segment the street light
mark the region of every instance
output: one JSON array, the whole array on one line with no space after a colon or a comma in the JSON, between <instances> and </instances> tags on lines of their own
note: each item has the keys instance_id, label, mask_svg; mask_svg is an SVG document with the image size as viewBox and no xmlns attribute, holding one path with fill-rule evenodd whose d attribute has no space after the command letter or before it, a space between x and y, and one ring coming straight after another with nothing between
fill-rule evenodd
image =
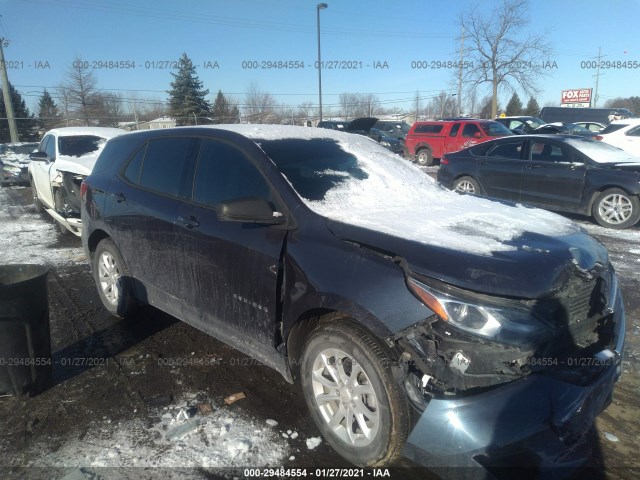
<instances>
[{"instance_id":1,"label":"street light","mask_svg":"<svg viewBox=\"0 0 640 480\"><path fill-rule=\"evenodd\" d=\"M320 34L320 10L328 8L328 5L325 3L318 3L317 6L317 33L318 55L318 69L319 91L319 121L322 121L322 98L321 75L322 66L321 61Z\"/></svg>"}]
</instances>

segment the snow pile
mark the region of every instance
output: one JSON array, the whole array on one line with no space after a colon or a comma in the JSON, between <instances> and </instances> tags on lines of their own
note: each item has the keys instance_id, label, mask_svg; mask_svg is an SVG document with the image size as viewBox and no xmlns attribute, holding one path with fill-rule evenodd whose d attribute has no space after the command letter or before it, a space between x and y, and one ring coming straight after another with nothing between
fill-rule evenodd
<instances>
[{"instance_id":1,"label":"snow pile","mask_svg":"<svg viewBox=\"0 0 640 480\"><path fill-rule=\"evenodd\" d=\"M494 252L514 250L518 247L508 243L528 231L544 235L562 236L580 231L574 223L556 214L519 205L512 207L499 202L451 192L441 187L431 178L409 162L391 153L366 137L323 129L299 127L240 125L231 125L223 127L243 134L257 142L293 138L307 140L326 138L336 141L342 150L357 158L357 167L367 175L357 177L353 175L333 188L319 201L304 200L306 204L316 213L338 221L384 232L391 235L433 245L442 245L476 254L489 255ZM348 172L330 172L337 177Z\"/></svg>"},{"instance_id":2,"label":"snow pile","mask_svg":"<svg viewBox=\"0 0 640 480\"><path fill-rule=\"evenodd\" d=\"M261 421L254 421L228 408L221 408L206 416L199 415L183 421L183 409L174 406L168 407L157 423L148 428L140 418L117 423L104 420L99 423L80 440L74 439L64 444L56 451L32 456L29 467L117 467L212 468L280 466L290 455L291 448L278 432Z\"/></svg>"}]
</instances>

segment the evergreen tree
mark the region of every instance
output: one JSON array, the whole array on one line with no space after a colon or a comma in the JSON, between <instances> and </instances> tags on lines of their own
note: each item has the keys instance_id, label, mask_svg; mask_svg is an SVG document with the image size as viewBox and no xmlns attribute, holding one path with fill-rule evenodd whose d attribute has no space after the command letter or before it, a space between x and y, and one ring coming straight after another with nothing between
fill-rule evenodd
<instances>
[{"instance_id":1,"label":"evergreen tree","mask_svg":"<svg viewBox=\"0 0 640 480\"><path fill-rule=\"evenodd\" d=\"M505 112L507 116L517 116L522 115L523 105L519 97L516 92L514 92L506 107L506 112Z\"/></svg>"},{"instance_id":2,"label":"evergreen tree","mask_svg":"<svg viewBox=\"0 0 640 480\"><path fill-rule=\"evenodd\" d=\"M16 121L19 139L21 141L31 141L35 139L36 135L34 131L35 121L26 106L25 102L13 86L9 82L9 89L14 115ZM11 141L9 126L4 102L0 96L0 143L7 143Z\"/></svg>"},{"instance_id":3,"label":"evergreen tree","mask_svg":"<svg viewBox=\"0 0 640 480\"><path fill-rule=\"evenodd\" d=\"M212 115L213 120L212 123L217 124L224 124L239 123L239 111L236 105L231 107L226 97L222 93L220 89L213 104Z\"/></svg>"},{"instance_id":4,"label":"evergreen tree","mask_svg":"<svg viewBox=\"0 0 640 480\"><path fill-rule=\"evenodd\" d=\"M540 107L538 103L534 97L531 97L529 100L525 110L523 111L524 115L538 117L540 114Z\"/></svg>"},{"instance_id":5,"label":"evergreen tree","mask_svg":"<svg viewBox=\"0 0 640 480\"><path fill-rule=\"evenodd\" d=\"M187 55L184 52L179 61L179 68L178 73L171 73L175 80L170 84L172 88L169 92L170 107L169 114L176 119L177 126L210 123L208 118L211 114L211 107L204 97L210 92L203 89L203 84L197 76L195 67Z\"/></svg>"},{"instance_id":6,"label":"evergreen tree","mask_svg":"<svg viewBox=\"0 0 640 480\"><path fill-rule=\"evenodd\" d=\"M38 114L37 125L42 134L43 133L55 127L60 124L61 118L58 107L47 90L45 89L39 101L38 108Z\"/></svg>"}]
</instances>

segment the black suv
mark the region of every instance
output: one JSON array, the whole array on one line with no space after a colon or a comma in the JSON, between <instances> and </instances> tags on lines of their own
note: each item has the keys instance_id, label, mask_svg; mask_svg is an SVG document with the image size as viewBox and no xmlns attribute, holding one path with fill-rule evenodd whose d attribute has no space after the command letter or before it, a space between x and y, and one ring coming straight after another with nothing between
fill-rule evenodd
<instances>
[{"instance_id":1,"label":"black suv","mask_svg":"<svg viewBox=\"0 0 640 480\"><path fill-rule=\"evenodd\" d=\"M605 248L570 221L548 212L445 191L417 168L365 137L327 130L277 126L235 125L222 128L190 127L131 133L109 140L82 189L82 241L104 306L115 315L130 316L139 305L153 305L277 369L288 381L300 380L308 407L323 436L336 451L357 465L385 465L404 455L421 465L486 467L524 458L541 468L577 465L580 452L575 451L598 413L607 406L620 371L625 319L622 297Z\"/></svg>"}]
</instances>

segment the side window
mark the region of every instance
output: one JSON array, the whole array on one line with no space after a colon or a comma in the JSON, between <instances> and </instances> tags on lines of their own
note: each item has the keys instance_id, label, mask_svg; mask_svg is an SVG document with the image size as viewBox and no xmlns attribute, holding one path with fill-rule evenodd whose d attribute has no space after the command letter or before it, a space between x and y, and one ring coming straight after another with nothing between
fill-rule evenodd
<instances>
[{"instance_id":1,"label":"side window","mask_svg":"<svg viewBox=\"0 0 640 480\"><path fill-rule=\"evenodd\" d=\"M49 135L43 140L39 149L39 150L44 152L48 155L50 159L55 160L56 157L55 152L55 140L53 136Z\"/></svg>"},{"instance_id":2,"label":"side window","mask_svg":"<svg viewBox=\"0 0 640 480\"><path fill-rule=\"evenodd\" d=\"M460 123L455 123L451 128L449 135L451 137L455 137L458 133L460 127Z\"/></svg>"},{"instance_id":3,"label":"side window","mask_svg":"<svg viewBox=\"0 0 640 480\"><path fill-rule=\"evenodd\" d=\"M524 144L524 140L520 140L507 143L503 143L496 145L487 153L487 157L495 157L515 159L520 159L522 156L522 149Z\"/></svg>"},{"instance_id":4,"label":"side window","mask_svg":"<svg viewBox=\"0 0 640 480\"><path fill-rule=\"evenodd\" d=\"M129 162L123 174L126 179L135 184L139 184L140 180L140 175L142 164L146 150L147 145L145 144L139 149Z\"/></svg>"},{"instance_id":5,"label":"side window","mask_svg":"<svg viewBox=\"0 0 640 480\"><path fill-rule=\"evenodd\" d=\"M640 137L640 126L639 126L628 131L626 134L628 136Z\"/></svg>"},{"instance_id":6,"label":"side window","mask_svg":"<svg viewBox=\"0 0 640 480\"><path fill-rule=\"evenodd\" d=\"M479 128L474 124L470 123L464 126L462 134L462 137L469 138L474 138L475 134L480 132Z\"/></svg>"},{"instance_id":7,"label":"side window","mask_svg":"<svg viewBox=\"0 0 640 480\"><path fill-rule=\"evenodd\" d=\"M191 198L193 175L200 139L187 137L167 137L149 141L139 177L139 185L146 188L168 195L183 198Z\"/></svg>"},{"instance_id":8,"label":"side window","mask_svg":"<svg viewBox=\"0 0 640 480\"><path fill-rule=\"evenodd\" d=\"M560 162L571 162L571 155L570 151L562 147L553 144L542 142L534 142L531 144L530 155L530 159L533 161Z\"/></svg>"},{"instance_id":9,"label":"side window","mask_svg":"<svg viewBox=\"0 0 640 480\"><path fill-rule=\"evenodd\" d=\"M249 197L259 197L267 200L271 200L269 185L259 171L252 163L239 149L232 145L222 141L207 139L203 141L198 163L195 181L193 198L196 202L211 206L225 201Z\"/></svg>"}]
</instances>

